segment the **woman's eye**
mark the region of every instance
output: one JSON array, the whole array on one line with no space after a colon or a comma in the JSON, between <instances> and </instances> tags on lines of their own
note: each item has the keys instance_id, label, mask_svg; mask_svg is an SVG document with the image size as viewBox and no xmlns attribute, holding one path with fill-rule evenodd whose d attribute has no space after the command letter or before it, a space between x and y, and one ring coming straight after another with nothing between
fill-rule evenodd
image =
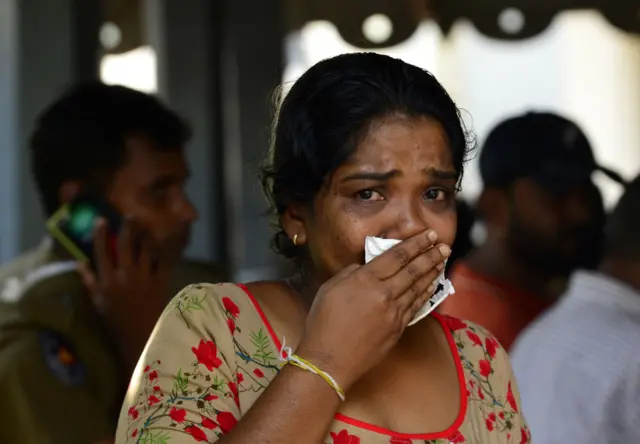
<instances>
[{"instance_id":1,"label":"woman's eye","mask_svg":"<svg viewBox=\"0 0 640 444\"><path fill-rule=\"evenodd\" d=\"M425 192L425 199L428 200L441 201L446 199L446 193L444 190L440 189L432 189Z\"/></svg>"},{"instance_id":2,"label":"woman's eye","mask_svg":"<svg viewBox=\"0 0 640 444\"><path fill-rule=\"evenodd\" d=\"M363 190L356 193L357 197L362 200L367 201L374 201L381 200L384 198L377 191L371 190Z\"/></svg>"}]
</instances>

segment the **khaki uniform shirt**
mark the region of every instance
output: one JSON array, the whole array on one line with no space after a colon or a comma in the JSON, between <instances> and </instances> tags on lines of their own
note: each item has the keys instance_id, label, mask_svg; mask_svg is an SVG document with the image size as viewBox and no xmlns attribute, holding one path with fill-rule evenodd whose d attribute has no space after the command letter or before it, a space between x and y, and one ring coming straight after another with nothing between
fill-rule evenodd
<instances>
[{"instance_id":1,"label":"khaki uniform shirt","mask_svg":"<svg viewBox=\"0 0 640 444\"><path fill-rule=\"evenodd\" d=\"M117 417L127 383L117 352L76 271L76 264L72 261L61 261L52 254L50 245L44 244L39 248L0 268L0 390L3 406L0 418L0 443L33 444L90 444L113 439ZM222 277L207 264L182 264L176 271L176 291L189 282L195 282L213 276L215 280Z\"/></svg>"}]
</instances>

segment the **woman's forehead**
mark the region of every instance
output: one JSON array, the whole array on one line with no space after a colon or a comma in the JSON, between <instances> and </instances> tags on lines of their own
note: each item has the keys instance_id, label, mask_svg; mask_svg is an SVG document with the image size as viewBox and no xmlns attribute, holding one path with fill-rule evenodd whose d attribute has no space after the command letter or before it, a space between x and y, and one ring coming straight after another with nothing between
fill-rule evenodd
<instances>
[{"instance_id":1,"label":"woman's forehead","mask_svg":"<svg viewBox=\"0 0 640 444\"><path fill-rule=\"evenodd\" d=\"M435 168L453 170L451 151L445 132L439 122L424 117L410 118L405 116L388 118L375 122L371 125L367 133L360 142L351 158L345 163L344 167L351 169L355 168L367 170L387 170L395 168L406 169L414 169Z\"/></svg>"}]
</instances>

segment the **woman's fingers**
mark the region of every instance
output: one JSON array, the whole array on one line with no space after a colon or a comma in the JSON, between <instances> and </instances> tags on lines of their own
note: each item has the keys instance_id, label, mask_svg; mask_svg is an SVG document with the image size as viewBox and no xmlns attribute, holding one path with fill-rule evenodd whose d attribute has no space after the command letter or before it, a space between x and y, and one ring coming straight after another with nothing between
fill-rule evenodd
<instances>
[{"instance_id":1,"label":"woman's fingers","mask_svg":"<svg viewBox=\"0 0 640 444\"><path fill-rule=\"evenodd\" d=\"M413 262L415 258L431 248L437 240L437 235L434 230L426 230L401 242L378 256L366 265L367 270L380 280L385 280L397 274Z\"/></svg>"},{"instance_id":2,"label":"woman's fingers","mask_svg":"<svg viewBox=\"0 0 640 444\"><path fill-rule=\"evenodd\" d=\"M440 274L444 268L444 262L449 255L451 250L447 245L442 244L431 248L414 259L396 274L385 281L384 284L389 286L390 290L397 298L401 298L407 294L414 294L416 298L427 288L430 283L428 279L432 280Z\"/></svg>"}]
</instances>

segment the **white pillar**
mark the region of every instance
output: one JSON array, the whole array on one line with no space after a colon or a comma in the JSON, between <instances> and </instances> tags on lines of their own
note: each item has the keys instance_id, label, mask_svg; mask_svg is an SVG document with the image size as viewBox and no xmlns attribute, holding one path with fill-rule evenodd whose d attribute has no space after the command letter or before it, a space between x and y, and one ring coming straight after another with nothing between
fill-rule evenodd
<instances>
[{"instance_id":1,"label":"white pillar","mask_svg":"<svg viewBox=\"0 0 640 444\"><path fill-rule=\"evenodd\" d=\"M267 203L262 194L258 181L258 167L268 149L273 107L272 94L281 81L283 68L283 14L279 0L251 0L243 1L227 0L226 5L226 16L223 37L223 55L221 63L225 137L225 188L227 200L227 224L229 228L229 241L230 261L236 280L245 281L268 278L278 274L283 264L270 248L270 240L273 233L266 215Z\"/></svg>"},{"instance_id":2,"label":"white pillar","mask_svg":"<svg viewBox=\"0 0 640 444\"><path fill-rule=\"evenodd\" d=\"M193 241L186 252L188 257L204 260L226 261L226 243L224 238L225 214L222 190L222 170L218 64L219 57L220 7L216 1L202 0L177 1L173 0L145 0L145 16L147 39L156 52L158 93L174 109L191 124L193 132L193 138L186 148L186 154L193 175L188 185L188 192L200 214L199 220L194 224Z\"/></svg>"}]
</instances>

